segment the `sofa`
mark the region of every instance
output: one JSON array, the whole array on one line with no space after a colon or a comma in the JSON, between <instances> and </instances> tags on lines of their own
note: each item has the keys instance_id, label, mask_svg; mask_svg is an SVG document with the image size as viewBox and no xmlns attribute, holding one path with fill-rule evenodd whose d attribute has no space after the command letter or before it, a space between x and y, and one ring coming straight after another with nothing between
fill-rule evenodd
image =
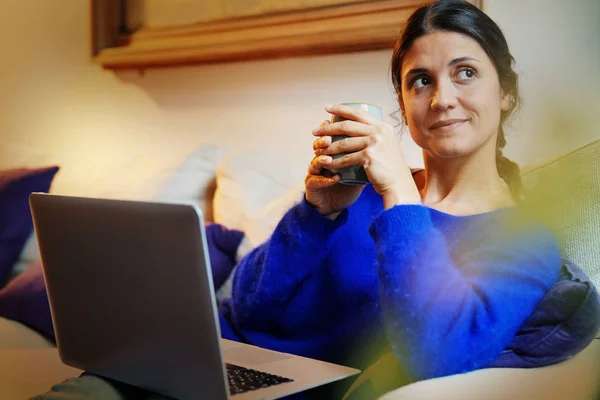
<instances>
[{"instance_id":1,"label":"sofa","mask_svg":"<svg viewBox=\"0 0 600 400\"><path fill-rule=\"evenodd\" d=\"M267 148L251 149L234 153L212 145L205 145L193 151L179 167L165 174L150 197L144 200L165 202L178 201L194 201L201 207L206 219L246 233L235 254L238 259L268 238L282 214L301 198L307 161L305 157ZM600 141L596 141L545 164L524 168L525 205L549 226L557 236L563 254L585 270L591 282L600 288L600 163ZM397 389L397 382L386 382L385 377L370 375L366 369L356 382L369 381L376 387L391 389L380 399L577 399L600 399L600 334L585 349L570 359L548 367L528 369L491 368L453 376L412 383ZM52 341L37 332L26 323L0 317L0 399L24 399L47 390L53 384L69 377L78 375L80 371L62 364ZM14 277L40 257L33 234L27 241L15 265ZM228 297L231 287L229 279L219 290L218 298ZM289 168L273 168L284 164Z\"/></svg>"}]
</instances>

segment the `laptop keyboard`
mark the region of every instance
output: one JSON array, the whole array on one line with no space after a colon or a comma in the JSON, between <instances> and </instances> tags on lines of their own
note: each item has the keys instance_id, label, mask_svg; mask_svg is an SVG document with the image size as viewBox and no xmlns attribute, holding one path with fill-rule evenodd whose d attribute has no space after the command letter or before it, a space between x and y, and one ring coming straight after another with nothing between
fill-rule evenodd
<instances>
[{"instance_id":1,"label":"laptop keyboard","mask_svg":"<svg viewBox=\"0 0 600 400\"><path fill-rule=\"evenodd\" d=\"M276 385L287 382L292 382L292 379L270 374L263 372L234 365L230 364L226 364L226 368L228 377L230 393L233 395Z\"/></svg>"}]
</instances>

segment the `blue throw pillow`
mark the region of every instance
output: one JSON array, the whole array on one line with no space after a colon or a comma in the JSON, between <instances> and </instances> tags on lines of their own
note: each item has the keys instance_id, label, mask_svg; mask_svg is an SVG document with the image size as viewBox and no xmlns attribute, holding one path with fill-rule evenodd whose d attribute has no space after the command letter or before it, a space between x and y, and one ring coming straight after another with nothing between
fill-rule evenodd
<instances>
[{"instance_id":1,"label":"blue throw pillow","mask_svg":"<svg viewBox=\"0 0 600 400\"><path fill-rule=\"evenodd\" d=\"M209 255L211 263L213 282L215 293L219 289L228 278L237 263L236 258L237 250L244 236L243 232L236 230L228 229L221 224L211 223L205 225Z\"/></svg>"},{"instance_id":2,"label":"blue throw pillow","mask_svg":"<svg viewBox=\"0 0 600 400\"><path fill-rule=\"evenodd\" d=\"M600 295L583 271L577 266L564 259L557 282L545 295L532 314L525 322L510 345L504 350L500 356L490 367L527 368L539 367L554 364L565 360L575 355L585 348L594 338L600 327Z\"/></svg>"},{"instance_id":3,"label":"blue throw pillow","mask_svg":"<svg viewBox=\"0 0 600 400\"><path fill-rule=\"evenodd\" d=\"M32 219L29 206L29 195L33 192L48 192L52 181L59 168L54 167L35 169L17 169L0 171L0 287L4 285L20 255L27 240L33 231Z\"/></svg>"}]
</instances>

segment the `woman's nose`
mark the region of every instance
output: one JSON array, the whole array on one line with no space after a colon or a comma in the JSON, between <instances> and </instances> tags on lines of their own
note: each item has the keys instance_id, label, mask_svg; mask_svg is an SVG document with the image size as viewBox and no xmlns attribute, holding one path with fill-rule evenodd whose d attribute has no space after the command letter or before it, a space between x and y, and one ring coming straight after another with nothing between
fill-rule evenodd
<instances>
[{"instance_id":1,"label":"woman's nose","mask_svg":"<svg viewBox=\"0 0 600 400\"><path fill-rule=\"evenodd\" d=\"M441 110L455 108L457 101L454 85L450 82L440 81L436 85L435 90L432 97L431 106L432 110Z\"/></svg>"}]
</instances>

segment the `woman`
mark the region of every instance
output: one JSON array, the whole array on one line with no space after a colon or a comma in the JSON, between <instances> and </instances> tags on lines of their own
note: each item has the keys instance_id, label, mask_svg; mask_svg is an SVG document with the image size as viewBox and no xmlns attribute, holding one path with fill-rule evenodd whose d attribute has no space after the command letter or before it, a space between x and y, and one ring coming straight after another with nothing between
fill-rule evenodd
<instances>
[{"instance_id":1,"label":"woman","mask_svg":"<svg viewBox=\"0 0 600 400\"><path fill-rule=\"evenodd\" d=\"M465 1L443 1L419 8L406 23L393 55L391 72L403 117L415 142L423 149L425 169L420 176L411 176L391 126L358 109L341 105L326 106L327 112L350 119L339 123L324 123L313 132L315 156L308 169L305 198L285 215L269 240L242 260L234 277L233 298L222 305L226 336L268 348L364 368L390 346L398 363L414 381L484 368L492 365L557 278L560 264L556 240L546 228L522 215L515 207L520 195L519 168L502 155L505 140L502 126L519 102L517 76L512 69L513 60L499 27L482 12ZM339 184L339 176L322 176L322 170L362 164L372 184L367 186L347 186ZM349 138L332 144L333 135L348 134ZM334 160L331 155L343 152L350 154Z\"/></svg>"},{"instance_id":2,"label":"woman","mask_svg":"<svg viewBox=\"0 0 600 400\"><path fill-rule=\"evenodd\" d=\"M365 348L364 343L385 345L388 340L400 364L413 379L425 379L489 367L512 339L541 298L557 279L560 261L556 241L548 230L520 213L515 207L521 189L518 167L501 155L505 142L502 125L519 102L518 83L507 44L498 26L481 11L464 1L443 1L418 9L407 22L393 54L391 73L402 112L414 141L423 149L425 168L419 187L406 164L391 126L356 108L340 105L326 106L326 111L351 121L324 123L313 132L315 155L307 171L305 200L283 217L270 240L243 260L236 273L228 317L242 339L261 346L364 367L381 348ZM321 170L362 164L372 186L340 186L338 176L322 176ZM332 144L331 137L340 133L351 137ZM331 155L344 152L350 154L334 160Z\"/></svg>"}]
</instances>

